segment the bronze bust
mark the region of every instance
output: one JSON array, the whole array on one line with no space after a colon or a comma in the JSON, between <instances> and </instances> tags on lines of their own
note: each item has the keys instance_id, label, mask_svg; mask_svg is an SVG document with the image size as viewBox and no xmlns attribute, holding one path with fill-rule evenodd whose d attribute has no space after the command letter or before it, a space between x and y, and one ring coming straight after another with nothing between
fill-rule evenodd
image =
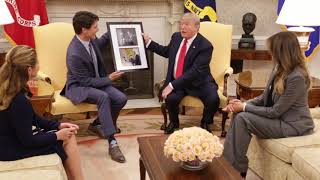
<instances>
[{"instance_id":1,"label":"bronze bust","mask_svg":"<svg viewBox=\"0 0 320 180\"><path fill-rule=\"evenodd\" d=\"M255 48L255 43L254 36L250 34L255 28L255 26L257 19L256 15L252 13L247 13L243 15L242 22L242 27L245 33L246 34L242 34L242 37L239 42L238 45L239 48Z\"/></svg>"}]
</instances>

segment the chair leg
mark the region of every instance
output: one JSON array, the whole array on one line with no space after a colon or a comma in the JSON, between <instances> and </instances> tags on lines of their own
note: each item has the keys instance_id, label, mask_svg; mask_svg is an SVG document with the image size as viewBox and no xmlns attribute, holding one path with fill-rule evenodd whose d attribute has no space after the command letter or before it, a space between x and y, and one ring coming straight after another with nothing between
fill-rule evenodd
<instances>
[{"instance_id":1,"label":"chair leg","mask_svg":"<svg viewBox=\"0 0 320 180\"><path fill-rule=\"evenodd\" d=\"M165 130L167 127L167 114L166 107L165 103L162 103L161 106L161 111L164 119L164 123L162 125L160 129L163 130Z\"/></svg>"},{"instance_id":2,"label":"chair leg","mask_svg":"<svg viewBox=\"0 0 320 180\"><path fill-rule=\"evenodd\" d=\"M187 107L183 106L181 108L181 115L186 115L186 108Z\"/></svg>"},{"instance_id":3,"label":"chair leg","mask_svg":"<svg viewBox=\"0 0 320 180\"><path fill-rule=\"evenodd\" d=\"M90 119L90 112L86 112L86 119Z\"/></svg>"},{"instance_id":4,"label":"chair leg","mask_svg":"<svg viewBox=\"0 0 320 180\"><path fill-rule=\"evenodd\" d=\"M226 112L222 112L222 116L221 129L222 127L221 133L221 137L226 137L226 133L227 133L225 130L225 125L226 121L228 118L228 113Z\"/></svg>"}]
</instances>

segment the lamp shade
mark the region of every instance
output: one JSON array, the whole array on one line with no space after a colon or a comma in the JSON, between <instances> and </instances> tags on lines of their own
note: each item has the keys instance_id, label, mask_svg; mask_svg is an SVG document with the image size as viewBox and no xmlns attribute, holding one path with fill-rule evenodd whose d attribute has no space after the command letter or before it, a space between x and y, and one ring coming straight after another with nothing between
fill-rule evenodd
<instances>
[{"instance_id":1,"label":"lamp shade","mask_svg":"<svg viewBox=\"0 0 320 180\"><path fill-rule=\"evenodd\" d=\"M14 22L14 19L13 19L9 10L4 0L0 0L0 25L10 24Z\"/></svg>"},{"instance_id":2,"label":"lamp shade","mask_svg":"<svg viewBox=\"0 0 320 180\"><path fill-rule=\"evenodd\" d=\"M278 17L276 21L277 24L293 26L320 26L320 0L285 0Z\"/></svg>"}]
</instances>

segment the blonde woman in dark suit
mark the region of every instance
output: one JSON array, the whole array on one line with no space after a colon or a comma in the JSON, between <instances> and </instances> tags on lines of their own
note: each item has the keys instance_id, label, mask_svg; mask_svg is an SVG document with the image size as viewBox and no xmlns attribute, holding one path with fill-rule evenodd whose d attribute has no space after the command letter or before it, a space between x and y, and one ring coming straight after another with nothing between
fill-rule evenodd
<instances>
[{"instance_id":1,"label":"blonde woman in dark suit","mask_svg":"<svg viewBox=\"0 0 320 180\"><path fill-rule=\"evenodd\" d=\"M309 111L308 102L308 91L311 85L310 77L305 62L304 57L300 48L296 35L291 32L280 32L268 38L267 45L270 51L274 63L274 67L264 92L259 96L244 103L239 100L232 100L223 110L234 113L231 128L228 132L224 145L224 156L236 169L240 171L242 177L245 177L248 167L248 159L246 155L251 138L253 134L260 138L268 139L269 138L279 138L295 136L300 136L312 133L314 128L314 124Z\"/></svg>"}]
</instances>

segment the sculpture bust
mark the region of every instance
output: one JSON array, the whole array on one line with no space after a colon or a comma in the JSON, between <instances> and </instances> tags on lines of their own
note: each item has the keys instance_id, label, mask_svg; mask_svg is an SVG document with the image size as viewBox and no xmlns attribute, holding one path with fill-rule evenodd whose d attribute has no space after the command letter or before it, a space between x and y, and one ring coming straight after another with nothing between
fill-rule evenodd
<instances>
[{"instance_id":1,"label":"sculpture bust","mask_svg":"<svg viewBox=\"0 0 320 180\"><path fill-rule=\"evenodd\" d=\"M255 28L255 26L257 19L256 15L252 13L247 13L243 15L242 22L242 27L245 33L246 34L242 34L242 37L239 42L238 47L241 48L255 48L255 43L254 36L250 34Z\"/></svg>"}]
</instances>

